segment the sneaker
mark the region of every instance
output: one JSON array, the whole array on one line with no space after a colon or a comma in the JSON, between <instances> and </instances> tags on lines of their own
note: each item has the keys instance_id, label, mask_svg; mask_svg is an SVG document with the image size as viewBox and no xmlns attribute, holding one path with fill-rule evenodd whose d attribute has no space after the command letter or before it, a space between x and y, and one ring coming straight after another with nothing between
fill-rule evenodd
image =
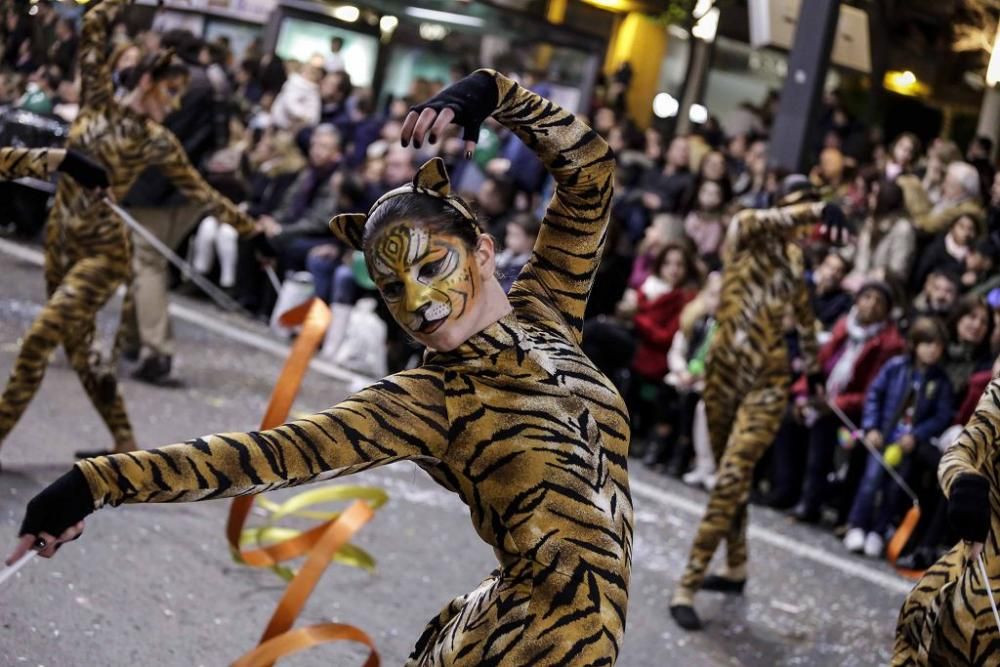
<instances>
[{"instance_id":1,"label":"sneaker","mask_svg":"<svg viewBox=\"0 0 1000 667\"><path fill-rule=\"evenodd\" d=\"M705 479L705 475L703 471L697 468L683 475L682 481L687 485L701 488Z\"/></svg>"},{"instance_id":2,"label":"sneaker","mask_svg":"<svg viewBox=\"0 0 1000 667\"><path fill-rule=\"evenodd\" d=\"M874 532L869 532L864 540L864 546L863 548L865 556L872 558L877 558L882 555L884 547L884 540L882 536Z\"/></svg>"},{"instance_id":3,"label":"sneaker","mask_svg":"<svg viewBox=\"0 0 1000 667\"><path fill-rule=\"evenodd\" d=\"M861 553L864 549L866 545L866 539L864 530L857 528L850 528L842 541L848 551L852 553Z\"/></svg>"}]
</instances>

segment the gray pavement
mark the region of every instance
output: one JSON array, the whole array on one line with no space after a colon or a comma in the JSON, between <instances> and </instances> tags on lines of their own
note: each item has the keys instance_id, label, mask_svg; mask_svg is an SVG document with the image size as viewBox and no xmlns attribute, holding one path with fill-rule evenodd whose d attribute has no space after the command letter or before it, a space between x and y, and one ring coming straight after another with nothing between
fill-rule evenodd
<instances>
[{"instance_id":1,"label":"gray pavement","mask_svg":"<svg viewBox=\"0 0 1000 667\"><path fill-rule=\"evenodd\" d=\"M284 586L273 573L240 567L230 559L223 533L227 501L180 505L133 506L100 512L88 519L86 535L50 561L32 562L0 590L0 666L70 666L225 665L253 646ZM618 665L629 667L669 665L838 666L887 664L897 610L909 585L882 563L848 556L831 535L790 523L784 516L764 509L752 508L750 582L743 599L703 593L696 603L708 625L703 633L687 634L674 627L667 610L668 597L683 565L705 495L633 465L632 476L637 520L628 631ZM327 572L298 623L305 624L335 620L356 624L375 638L385 665L401 665L426 621L453 597L473 588L495 565L491 551L474 535L464 506L410 464L398 464L339 482L382 486L392 498L355 539L379 561L374 574L334 564ZM123 391L140 443L149 448L216 431L254 429L282 363L280 357L186 322L176 322L182 388L156 388L124 379ZM0 550L9 551L27 499L69 467L73 449L107 446L108 436L60 352L51 366L39 395L0 451ZM31 262L13 258L0 249L0 374L7 375L20 338L40 306L44 291L40 270ZM313 372L307 379L294 410L313 411L337 402L350 390L345 384ZM346 643L319 648L287 659L281 665L361 665L364 653ZM183 302L206 318L216 317L208 306ZM261 326L232 323L256 334L266 333Z\"/></svg>"}]
</instances>

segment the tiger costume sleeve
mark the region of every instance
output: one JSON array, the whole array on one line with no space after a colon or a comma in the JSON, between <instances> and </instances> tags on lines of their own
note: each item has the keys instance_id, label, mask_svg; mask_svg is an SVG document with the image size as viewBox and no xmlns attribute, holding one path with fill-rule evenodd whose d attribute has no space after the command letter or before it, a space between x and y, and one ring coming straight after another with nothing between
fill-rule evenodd
<instances>
[{"instance_id":1,"label":"tiger costume sleeve","mask_svg":"<svg viewBox=\"0 0 1000 667\"><path fill-rule=\"evenodd\" d=\"M110 27L130 0L103 0L87 11L84 17L78 54L79 69L81 78L81 108L101 109L114 101L114 87L112 73L108 57L110 46Z\"/></svg>"},{"instance_id":2,"label":"tiger costume sleeve","mask_svg":"<svg viewBox=\"0 0 1000 667\"><path fill-rule=\"evenodd\" d=\"M27 177L42 179L47 179L54 168L49 164L50 154L49 149L43 148L32 149L26 148L1 148L0 153L0 179L8 180Z\"/></svg>"},{"instance_id":3,"label":"tiger costume sleeve","mask_svg":"<svg viewBox=\"0 0 1000 667\"><path fill-rule=\"evenodd\" d=\"M545 295L570 327L578 344L582 336L583 317L595 273L600 263L610 214L615 164L613 151L595 131L566 110L498 73L486 70L495 78L499 93L499 105L492 117L516 134L541 159L556 185L555 192L544 216L531 259L522 271L514 286L538 296Z\"/></svg>"},{"instance_id":4,"label":"tiger costume sleeve","mask_svg":"<svg viewBox=\"0 0 1000 667\"><path fill-rule=\"evenodd\" d=\"M158 165L170 181L187 197L193 201L203 203L210 207L221 222L231 225L242 236L251 235L255 230L255 220L242 212L229 200L221 195L208 184L191 164L183 148L172 132L154 123L149 123L151 127L151 137L148 146L152 153L150 162Z\"/></svg>"},{"instance_id":5,"label":"tiger costume sleeve","mask_svg":"<svg viewBox=\"0 0 1000 667\"><path fill-rule=\"evenodd\" d=\"M420 460L432 463L442 457L447 447L448 425L444 400L444 383L441 374L428 366L395 374L357 393L332 408L267 431L211 435L157 449L86 459L76 466L84 474L97 510L104 505L145 502L184 502L227 497L304 484L349 474L403 459Z\"/></svg>"},{"instance_id":6,"label":"tiger costume sleeve","mask_svg":"<svg viewBox=\"0 0 1000 667\"><path fill-rule=\"evenodd\" d=\"M760 209L745 209L736 214L731 221L728 233L729 242L734 250L742 250L757 243L782 242L799 227L819 223L825 202L817 203L802 203L778 208Z\"/></svg>"},{"instance_id":7,"label":"tiger costume sleeve","mask_svg":"<svg viewBox=\"0 0 1000 667\"><path fill-rule=\"evenodd\" d=\"M946 497L950 497L950 493L953 482L962 474L970 474L984 475L995 455L996 450L1000 443L1000 379L994 379L987 387L977 405L972 417L963 430L957 441L943 455L938 468L939 482Z\"/></svg>"}]
</instances>

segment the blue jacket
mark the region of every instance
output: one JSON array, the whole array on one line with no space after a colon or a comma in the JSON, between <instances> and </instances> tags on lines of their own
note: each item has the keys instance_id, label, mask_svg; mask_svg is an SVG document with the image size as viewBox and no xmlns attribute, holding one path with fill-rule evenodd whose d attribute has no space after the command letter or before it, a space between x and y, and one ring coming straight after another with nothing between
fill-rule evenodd
<instances>
[{"instance_id":1,"label":"blue jacket","mask_svg":"<svg viewBox=\"0 0 1000 667\"><path fill-rule=\"evenodd\" d=\"M900 407L914 381L918 382L913 423L912 434L918 443L925 443L942 432L949 426L953 417L952 402L952 386L946 374L940 366L935 365L922 374L915 370L908 356L904 354L893 357L885 364L868 389L863 410L862 429L866 432L873 429L878 430L885 438L889 438L896 426L898 419L902 417Z\"/></svg>"}]
</instances>

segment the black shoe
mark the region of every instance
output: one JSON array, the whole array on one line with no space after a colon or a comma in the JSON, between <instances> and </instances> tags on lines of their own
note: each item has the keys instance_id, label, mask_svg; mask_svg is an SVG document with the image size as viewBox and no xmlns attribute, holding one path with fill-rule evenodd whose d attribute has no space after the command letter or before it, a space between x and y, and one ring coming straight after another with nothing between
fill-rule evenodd
<instances>
[{"instance_id":1,"label":"black shoe","mask_svg":"<svg viewBox=\"0 0 1000 667\"><path fill-rule=\"evenodd\" d=\"M818 523L821 517L819 510L812 507L807 503L803 501L796 505L791 514L798 521L804 523L813 524Z\"/></svg>"},{"instance_id":2,"label":"black shoe","mask_svg":"<svg viewBox=\"0 0 1000 667\"><path fill-rule=\"evenodd\" d=\"M100 449L98 450L78 450L73 453L76 459L85 459L111 455L114 451L107 449Z\"/></svg>"},{"instance_id":3,"label":"black shoe","mask_svg":"<svg viewBox=\"0 0 1000 667\"><path fill-rule=\"evenodd\" d=\"M139 360L141 352L141 346L138 345L126 344L121 351L122 358L129 362L134 363Z\"/></svg>"},{"instance_id":4,"label":"black shoe","mask_svg":"<svg viewBox=\"0 0 1000 667\"><path fill-rule=\"evenodd\" d=\"M643 456L643 464L650 469L660 463L666 448L661 439L653 439L650 442Z\"/></svg>"},{"instance_id":5,"label":"black shoe","mask_svg":"<svg viewBox=\"0 0 1000 667\"><path fill-rule=\"evenodd\" d=\"M686 630L693 631L701 630L703 626L696 612L692 606L688 605L679 604L669 606L670 613L677 625Z\"/></svg>"},{"instance_id":6,"label":"black shoe","mask_svg":"<svg viewBox=\"0 0 1000 667\"><path fill-rule=\"evenodd\" d=\"M933 549L926 547L918 547L911 553L901 557L896 561L895 566L902 569L913 570L925 570L933 564L937 560Z\"/></svg>"},{"instance_id":7,"label":"black shoe","mask_svg":"<svg viewBox=\"0 0 1000 667\"><path fill-rule=\"evenodd\" d=\"M727 578L717 575L707 575L701 587L702 590L720 592L729 594L742 595L744 591L746 580L736 580Z\"/></svg>"},{"instance_id":8,"label":"black shoe","mask_svg":"<svg viewBox=\"0 0 1000 667\"><path fill-rule=\"evenodd\" d=\"M141 361L139 365L133 373L132 377L137 380L153 384L158 384L163 382L169 376L172 365L172 358L164 355L150 355Z\"/></svg>"}]
</instances>

